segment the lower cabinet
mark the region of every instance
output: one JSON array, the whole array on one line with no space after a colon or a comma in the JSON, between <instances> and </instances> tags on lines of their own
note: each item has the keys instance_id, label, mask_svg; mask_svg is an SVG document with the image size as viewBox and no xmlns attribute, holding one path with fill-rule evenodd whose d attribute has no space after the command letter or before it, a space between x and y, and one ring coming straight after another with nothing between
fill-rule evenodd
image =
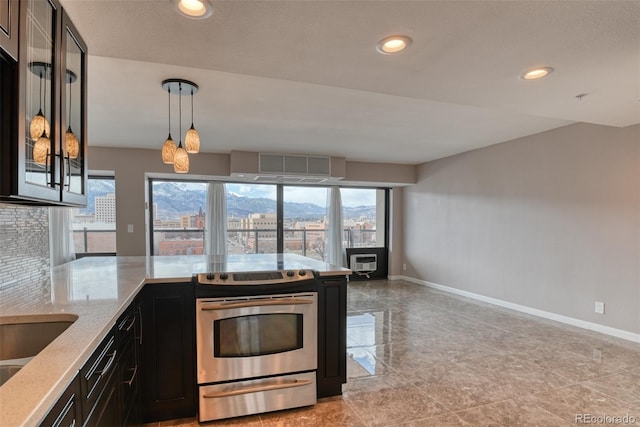
<instances>
[{"instance_id":1,"label":"lower cabinet","mask_svg":"<svg viewBox=\"0 0 640 427\"><path fill-rule=\"evenodd\" d=\"M335 277L321 277L318 289L318 359L317 382L317 398L342 394L342 384L346 383L346 313L347 281L345 275Z\"/></svg>"},{"instance_id":2,"label":"lower cabinet","mask_svg":"<svg viewBox=\"0 0 640 427\"><path fill-rule=\"evenodd\" d=\"M82 367L74 379L41 423L40 426L72 426L101 427L141 425L139 398L137 335L138 327L137 304L133 303L119 319L88 360Z\"/></svg>"},{"instance_id":3,"label":"lower cabinet","mask_svg":"<svg viewBox=\"0 0 640 427\"><path fill-rule=\"evenodd\" d=\"M195 304L193 283L178 283L176 284L147 284L143 289L140 296L141 320L141 339L140 350L141 388L144 392L141 400L143 421L148 422L190 417L194 416L197 408L195 374Z\"/></svg>"}]
</instances>

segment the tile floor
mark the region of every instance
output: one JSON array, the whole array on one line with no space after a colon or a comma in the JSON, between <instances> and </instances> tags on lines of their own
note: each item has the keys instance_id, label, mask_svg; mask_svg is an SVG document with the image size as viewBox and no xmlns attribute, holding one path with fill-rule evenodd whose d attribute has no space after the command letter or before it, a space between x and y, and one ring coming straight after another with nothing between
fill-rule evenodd
<instances>
[{"instance_id":1,"label":"tile floor","mask_svg":"<svg viewBox=\"0 0 640 427\"><path fill-rule=\"evenodd\" d=\"M588 422L640 425L640 344L568 326L402 281L350 282L348 294L348 382L343 387L343 396L321 400L316 406L201 424L208 426L406 426L570 426ZM198 426L194 418L151 424L155 426ZM621 418L600 419L604 416Z\"/></svg>"}]
</instances>

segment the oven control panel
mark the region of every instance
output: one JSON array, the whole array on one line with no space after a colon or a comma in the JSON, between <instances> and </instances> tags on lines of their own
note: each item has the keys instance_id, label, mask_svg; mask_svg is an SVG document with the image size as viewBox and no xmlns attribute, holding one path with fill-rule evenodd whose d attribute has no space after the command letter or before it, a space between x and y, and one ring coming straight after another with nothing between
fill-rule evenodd
<instances>
[{"instance_id":1,"label":"oven control panel","mask_svg":"<svg viewBox=\"0 0 640 427\"><path fill-rule=\"evenodd\" d=\"M296 282L312 280L318 276L316 270L296 269L288 270L257 271L253 272L213 272L196 274L196 283L202 285L264 285Z\"/></svg>"}]
</instances>

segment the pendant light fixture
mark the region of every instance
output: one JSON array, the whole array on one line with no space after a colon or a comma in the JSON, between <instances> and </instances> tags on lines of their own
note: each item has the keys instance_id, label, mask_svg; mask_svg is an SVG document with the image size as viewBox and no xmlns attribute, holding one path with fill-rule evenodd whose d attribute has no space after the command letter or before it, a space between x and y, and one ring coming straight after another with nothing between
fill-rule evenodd
<instances>
[{"instance_id":1,"label":"pendant light fixture","mask_svg":"<svg viewBox=\"0 0 640 427\"><path fill-rule=\"evenodd\" d=\"M162 159L165 164L174 164L174 157L176 149L177 148L171 136L170 130L171 126L171 109L170 105L171 95L171 88L167 86L167 90L169 95L169 99L168 103L169 107L169 114L168 112L169 120L169 126L168 137L163 145L162 152ZM163 84L164 87L164 81Z\"/></svg>"},{"instance_id":2,"label":"pendant light fixture","mask_svg":"<svg viewBox=\"0 0 640 427\"><path fill-rule=\"evenodd\" d=\"M51 145L51 141L47 136L44 130L43 130L42 134L37 140L33 148L33 157L34 163L41 165L46 165L48 161Z\"/></svg>"},{"instance_id":3,"label":"pendant light fixture","mask_svg":"<svg viewBox=\"0 0 640 427\"><path fill-rule=\"evenodd\" d=\"M194 127L193 120L193 97L194 91L192 86L191 88L191 127L187 132L185 138L185 146L187 153L192 153L194 154L199 152L200 146L200 140L199 135L197 131Z\"/></svg>"},{"instance_id":4,"label":"pendant light fixture","mask_svg":"<svg viewBox=\"0 0 640 427\"><path fill-rule=\"evenodd\" d=\"M193 125L193 95L198 91L198 85L190 81L182 79L167 79L162 82L162 86L169 94L169 136L163 147L162 154L164 163L173 163L175 173L189 173L189 159L188 152L193 153L199 152L199 147L200 143L199 136ZM171 137L170 130L170 114L171 110L170 103L171 91L177 92L179 97L179 142L177 147ZM190 128L185 137L185 147L182 143L182 96L186 93L190 93L192 104L192 123Z\"/></svg>"},{"instance_id":5,"label":"pendant light fixture","mask_svg":"<svg viewBox=\"0 0 640 427\"><path fill-rule=\"evenodd\" d=\"M30 136L32 140L36 140L40 138L44 132L48 138L50 131L50 126L48 121L42 112L43 98L42 84L44 78L50 79L50 73L51 65L43 62L33 62L29 64L31 72L39 76L39 81L40 85L39 92L39 109L35 116L32 118L30 126Z\"/></svg>"},{"instance_id":6,"label":"pendant light fixture","mask_svg":"<svg viewBox=\"0 0 640 427\"><path fill-rule=\"evenodd\" d=\"M65 136L65 145L67 156L71 159L75 159L78 157L80 149L80 145L78 140L71 128L72 104L72 84L76 81L77 77L76 74L69 70L66 71L67 83L69 87L69 112L67 120L68 126Z\"/></svg>"},{"instance_id":7,"label":"pendant light fixture","mask_svg":"<svg viewBox=\"0 0 640 427\"><path fill-rule=\"evenodd\" d=\"M179 133L180 137L179 142L174 157L174 171L177 173L187 173L189 170L189 158L186 149L182 147L181 134L181 126L182 96L182 82L179 82Z\"/></svg>"},{"instance_id":8,"label":"pendant light fixture","mask_svg":"<svg viewBox=\"0 0 640 427\"><path fill-rule=\"evenodd\" d=\"M31 139L35 141L32 154L34 163L40 165L47 165L51 149L51 140L49 139L50 131L50 125L42 110L43 103L46 107L46 102L42 102L46 99L46 82L45 84L44 95L42 89L43 79L51 80L51 64L40 62L33 62L29 64L29 68L32 73L39 76L39 111L32 119L29 130Z\"/></svg>"}]
</instances>

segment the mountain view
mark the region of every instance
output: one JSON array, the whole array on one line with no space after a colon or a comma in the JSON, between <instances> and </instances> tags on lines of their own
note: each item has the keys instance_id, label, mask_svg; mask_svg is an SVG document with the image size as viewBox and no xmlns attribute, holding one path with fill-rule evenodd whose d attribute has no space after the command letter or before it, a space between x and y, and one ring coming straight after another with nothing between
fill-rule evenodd
<instances>
[{"instance_id":1,"label":"mountain view","mask_svg":"<svg viewBox=\"0 0 640 427\"><path fill-rule=\"evenodd\" d=\"M174 182L155 182L153 186L153 202L157 207L158 219L167 219L178 218L182 215L197 213L200 208L205 209L206 199L206 184L201 184ZM243 218L252 213L276 213L276 201L272 199L263 197L247 197L227 192L227 213L229 217L238 217ZM319 220L327 213L325 207L312 203L284 202L284 209L285 219L308 220ZM107 179L103 180L89 179L88 184L88 193L93 196L88 198L86 209L81 210L82 213L91 214L95 211L95 197L115 193L115 181ZM348 207L343 208L345 218L376 217L376 206L364 206Z\"/></svg>"}]
</instances>

